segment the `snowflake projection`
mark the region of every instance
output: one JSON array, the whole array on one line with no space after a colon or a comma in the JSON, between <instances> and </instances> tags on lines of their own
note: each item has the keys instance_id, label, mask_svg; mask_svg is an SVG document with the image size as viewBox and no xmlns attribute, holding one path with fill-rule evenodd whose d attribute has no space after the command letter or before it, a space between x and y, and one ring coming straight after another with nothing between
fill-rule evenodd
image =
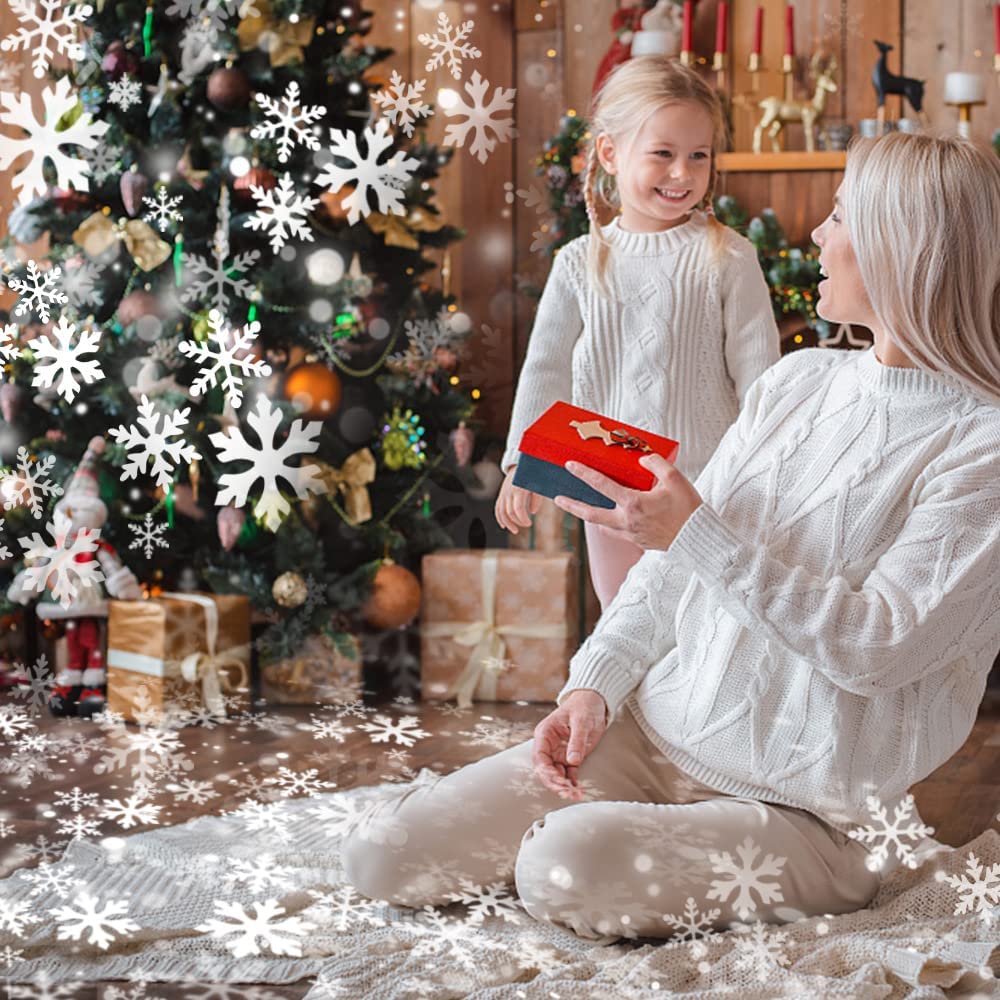
<instances>
[{"instance_id":1,"label":"snowflake projection","mask_svg":"<svg viewBox=\"0 0 1000 1000\"><path fill-rule=\"evenodd\" d=\"M501 917L507 923L518 925L522 923L521 915L524 911L518 900L512 896L507 885L501 882L494 883L484 888L464 878L460 880L460 890L447 895L449 899L464 904L468 909L468 918L471 923L481 924L488 916Z\"/></svg>"},{"instance_id":2,"label":"snowflake projection","mask_svg":"<svg viewBox=\"0 0 1000 1000\"><path fill-rule=\"evenodd\" d=\"M241 17L260 16L260 12L247 0L174 0L166 10L167 15L191 20L203 26L209 41L214 41L219 32L225 30L230 19L235 15Z\"/></svg>"},{"instance_id":3,"label":"snowflake projection","mask_svg":"<svg viewBox=\"0 0 1000 1000\"><path fill-rule=\"evenodd\" d=\"M353 731L353 727L346 726L341 719L323 719L313 714L310 727L315 739L333 739L342 744L344 743L347 735Z\"/></svg>"},{"instance_id":4,"label":"snowflake projection","mask_svg":"<svg viewBox=\"0 0 1000 1000\"><path fill-rule=\"evenodd\" d=\"M68 296L70 304L78 310L94 309L103 305L104 299L103 290L98 283L104 268L100 261L86 260L74 266L66 266L63 273L62 285Z\"/></svg>"},{"instance_id":5,"label":"snowflake projection","mask_svg":"<svg viewBox=\"0 0 1000 1000\"><path fill-rule=\"evenodd\" d=\"M28 925L40 921L41 917L29 911L30 902L25 900L17 902L0 897L0 929L5 929L18 936L24 936Z\"/></svg>"},{"instance_id":6,"label":"snowflake projection","mask_svg":"<svg viewBox=\"0 0 1000 1000\"><path fill-rule=\"evenodd\" d=\"M226 858L225 871L222 877L223 883L230 887L243 886L251 892L255 894L288 888L294 883L295 868L278 864L272 854L262 854L250 859Z\"/></svg>"},{"instance_id":7,"label":"snowflake projection","mask_svg":"<svg viewBox=\"0 0 1000 1000\"><path fill-rule=\"evenodd\" d=\"M180 770L189 771L193 769L193 762L183 754L177 731L146 725L137 732L128 729L122 720L102 726L114 738L114 742L94 767L95 774L108 774L116 770L128 771L133 779L133 786L137 791L145 787L151 788L158 775L162 776ZM109 714L106 710L103 717L108 718Z\"/></svg>"},{"instance_id":8,"label":"snowflake projection","mask_svg":"<svg viewBox=\"0 0 1000 1000\"><path fill-rule=\"evenodd\" d=\"M887 809L876 796L868 796L866 802L871 817L879 826L869 825L848 831L848 836L864 844L876 844L875 848L870 852L865 862L867 868L872 871L879 871L886 860L891 846L895 846L897 858L910 869L918 867L912 845L904 843L904 840L920 841L935 831L918 819L913 821L911 814L915 805L914 797L909 793L896 805L892 823L887 819ZM902 825L909 819L908 825Z\"/></svg>"},{"instance_id":9,"label":"snowflake projection","mask_svg":"<svg viewBox=\"0 0 1000 1000\"><path fill-rule=\"evenodd\" d=\"M254 286L246 279L245 274L263 256L259 250L253 250L238 254L227 263L224 252L217 245L213 250L213 259L211 263L206 257L195 254L184 254L184 264L186 281L180 296L184 302L206 302L225 316L229 312L231 299L238 297L247 302L254 291Z\"/></svg>"},{"instance_id":10,"label":"snowflake projection","mask_svg":"<svg viewBox=\"0 0 1000 1000\"><path fill-rule=\"evenodd\" d=\"M59 129L60 120L77 106L78 98L71 90L69 77L61 77L53 87L47 87L42 94L45 112L44 123L35 118L30 95L22 93L15 99L13 94L0 93L0 123L20 127L28 134L28 138L13 138L0 134L0 170L5 170L26 153L30 161L12 178L12 187L20 191L18 202L24 206L36 195L44 195L49 187L42 172L44 160L48 157L56 168L58 187L89 191L89 166L88 161L63 153L61 146L81 147L86 150L94 149L109 127L107 123L93 121L89 113L82 113L70 127Z\"/></svg>"},{"instance_id":11,"label":"snowflake projection","mask_svg":"<svg viewBox=\"0 0 1000 1000\"><path fill-rule=\"evenodd\" d=\"M12 558L12 552L1 539L0 542L0 560L8 560Z\"/></svg>"},{"instance_id":12,"label":"snowflake projection","mask_svg":"<svg viewBox=\"0 0 1000 1000\"><path fill-rule=\"evenodd\" d=\"M143 521L138 523L132 521L127 525L135 537L129 546L129 550L141 549L147 561L152 558L154 547L169 548L169 542L162 536L169 526L165 524L154 524L151 513L147 512Z\"/></svg>"},{"instance_id":13,"label":"snowflake projection","mask_svg":"<svg viewBox=\"0 0 1000 1000\"><path fill-rule=\"evenodd\" d=\"M281 163L287 162L295 145L299 144L313 151L320 149L320 141L309 126L326 114L326 107L321 105L305 106L299 104L299 87L297 82L290 81L283 97L276 99L262 93L255 94L255 98L267 116L273 119L260 123L252 128L251 137L259 139L269 139L277 136L278 158Z\"/></svg>"},{"instance_id":14,"label":"snowflake projection","mask_svg":"<svg viewBox=\"0 0 1000 1000\"><path fill-rule=\"evenodd\" d=\"M784 967L790 964L790 959L784 949L789 942L788 933L778 930L771 930L767 924L759 921L750 927L738 927L735 932L743 937L734 937L735 950L737 954L734 967L754 972L759 982L764 982L774 973L775 965Z\"/></svg>"},{"instance_id":15,"label":"snowflake projection","mask_svg":"<svg viewBox=\"0 0 1000 1000\"><path fill-rule=\"evenodd\" d=\"M174 197L168 195L165 188L161 186L157 188L157 194L155 198L148 196L143 196L142 203L148 206L150 210L143 217L143 221L155 225L163 233L172 222L183 222L183 216L176 208L183 203L183 196L179 195Z\"/></svg>"},{"instance_id":16,"label":"snowflake projection","mask_svg":"<svg viewBox=\"0 0 1000 1000\"><path fill-rule=\"evenodd\" d=\"M412 84L407 84L397 70L393 70L391 74L390 87L372 94L372 98L382 109L389 122L399 127L406 136L412 136L417 119L427 117L433 114L433 109L421 100L426 84L426 80L419 80Z\"/></svg>"},{"instance_id":17,"label":"snowflake projection","mask_svg":"<svg viewBox=\"0 0 1000 1000\"><path fill-rule=\"evenodd\" d=\"M379 119L373 128L365 127L362 137L367 151L366 157L361 154L358 144L358 137L354 132L331 129L330 155L349 161L350 167L339 167L333 162L326 162L314 183L325 187L334 194L347 184L356 188L342 200L349 224L353 225L361 215L367 216L371 211L368 200L369 191L375 194L380 213L405 214L403 202L404 188L419 165L419 161L397 150L383 164L377 161L394 145L386 119Z\"/></svg>"},{"instance_id":18,"label":"snowflake projection","mask_svg":"<svg viewBox=\"0 0 1000 1000\"><path fill-rule=\"evenodd\" d=\"M117 80L112 81L108 90L108 102L115 105L124 111L141 103L142 95L142 84L140 80L124 75Z\"/></svg>"},{"instance_id":19,"label":"snowflake projection","mask_svg":"<svg viewBox=\"0 0 1000 1000\"><path fill-rule=\"evenodd\" d=\"M431 735L420 728L418 719L411 717L402 716L394 723L391 717L383 714L375 714L372 721L363 723L359 728L371 734L371 743L386 743L392 738L397 744L410 747L415 745L417 739L427 737Z\"/></svg>"},{"instance_id":20,"label":"snowflake projection","mask_svg":"<svg viewBox=\"0 0 1000 1000\"><path fill-rule=\"evenodd\" d=\"M34 78L39 79L45 76L54 55L61 54L72 60L82 60L85 56L84 46L75 40L76 28L93 13L93 8L88 4L67 3L63 0L10 0L9 7L23 25L0 42L0 50L7 52L23 50L32 52L32 66Z\"/></svg>"},{"instance_id":21,"label":"snowflake projection","mask_svg":"<svg viewBox=\"0 0 1000 1000\"><path fill-rule=\"evenodd\" d=\"M47 895L55 895L61 899L67 899L71 893L86 885L85 879L73 876L77 866L70 864L64 866L50 863L42 863L35 869L22 871L22 878L27 884L32 886L28 896Z\"/></svg>"},{"instance_id":22,"label":"snowflake projection","mask_svg":"<svg viewBox=\"0 0 1000 1000\"><path fill-rule=\"evenodd\" d=\"M90 174L97 182L102 182L112 176L117 176L120 172L120 161L124 151L121 147L111 144L102 143L87 152L86 159L90 169Z\"/></svg>"},{"instance_id":23,"label":"snowflake projection","mask_svg":"<svg viewBox=\"0 0 1000 1000\"><path fill-rule=\"evenodd\" d=\"M256 335L261 331L261 325L257 320L247 324L239 330L230 330L225 323L223 314L218 309L212 309L209 314L208 344L195 341L184 341L178 344L179 353L200 363L199 376L191 385L192 394L196 396L206 393L217 383L217 375L222 375L221 383L227 399L234 409L239 409L243 400L241 372L244 377L271 375L272 368L269 364L250 355Z\"/></svg>"},{"instance_id":24,"label":"snowflake projection","mask_svg":"<svg viewBox=\"0 0 1000 1000\"><path fill-rule=\"evenodd\" d=\"M191 779L185 779L181 782L167 785L166 790L172 792L176 800L180 802L191 802L198 805L204 804L214 798L219 797L219 793L212 788L211 781L202 781Z\"/></svg>"},{"instance_id":25,"label":"snowflake projection","mask_svg":"<svg viewBox=\"0 0 1000 1000\"><path fill-rule=\"evenodd\" d=\"M235 936L233 940L225 940L225 945L237 959L260 954L265 948L275 955L288 955L301 958L302 943L299 939L315 926L297 916L274 920L286 912L276 899L269 899L263 902L253 902L255 913L249 914L240 903L215 900L216 916L195 928L219 939ZM228 917L233 922L228 922L218 917ZM262 943L258 947L258 937Z\"/></svg>"},{"instance_id":26,"label":"snowflake projection","mask_svg":"<svg viewBox=\"0 0 1000 1000\"><path fill-rule=\"evenodd\" d=\"M48 659L43 653L35 663L30 665L27 669L27 681L23 682L13 689L12 693L14 697L26 700L28 713L33 716L41 715L46 705L49 695L55 683L54 676L48 668Z\"/></svg>"},{"instance_id":27,"label":"snowflake projection","mask_svg":"<svg viewBox=\"0 0 1000 1000\"><path fill-rule=\"evenodd\" d=\"M738 889L738 894L731 905L743 921L757 909L752 895L753 890L758 893L762 902L767 903L784 900L780 884L762 881L764 876L780 877L786 858L778 857L768 853L757 868L752 867L761 849L748 834L736 850L742 864L737 864L728 851L720 853L710 851L708 855L714 872L731 876L728 880L712 880L711 888L706 895L706 899L718 899L726 902L733 891Z\"/></svg>"},{"instance_id":28,"label":"snowflake projection","mask_svg":"<svg viewBox=\"0 0 1000 1000\"><path fill-rule=\"evenodd\" d=\"M330 927L340 933L357 929L363 924L375 927L384 927L386 923L385 919L378 915L379 901L362 898L351 885L342 885L334 892L322 892L315 890L307 890L315 901L309 908L309 915L318 922L321 929Z\"/></svg>"},{"instance_id":29,"label":"snowflake projection","mask_svg":"<svg viewBox=\"0 0 1000 1000\"><path fill-rule=\"evenodd\" d=\"M103 950L107 949L114 939L115 934L124 935L140 929L140 925L125 916L128 906L128 900L109 900L98 910L99 898L87 892L81 892L70 905L51 910L51 914L60 925L57 934L59 940L73 939L79 941L84 931L89 931L88 942Z\"/></svg>"},{"instance_id":30,"label":"snowflake projection","mask_svg":"<svg viewBox=\"0 0 1000 1000\"><path fill-rule=\"evenodd\" d=\"M62 834L68 834L72 842L93 838L99 835L99 821L79 815L75 815L68 819L60 819L58 825L58 832Z\"/></svg>"},{"instance_id":31,"label":"snowflake projection","mask_svg":"<svg viewBox=\"0 0 1000 1000\"><path fill-rule=\"evenodd\" d=\"M15 324L10 323L0 326L0 363L8 362L20 357L22 352L16 343L19 333L19 327Z\"/></svg>"},{"instance_id":32,"label":"snowflake projection","mask_svg":"<svg viewBox=\"0 0 1000 1000\"><path fill-rule=\"evenodd\" d=\"M67 296L60 291L57 284L62 272L58 266L46 271L39 270L34 260L28 260L26 278L9 277L6 281L12 290L21 294L14 314L20 316L36 312L43 323L50 322L50 307L67 303Z\"/></svg>"},{"instance_id":33,"label":"snowflake projection","mask_svg":"<svg viewBox=\"0 0 1000 1000\"><path fill-rule=\"evenodd\" d=\"M104 818L117 822L124 829L128 829L139 824L146 824L155 825L159 822L157 818L162 806L142 801L142 796L134 794L123 800L104 799L100 814Z\"/></svg>"},{"instance_id":34,"label":"snowflake projection","mask_svg":"<svg viewBox=\"0 0 1000 1000\"><path fill-rule=\"evenodd\" d=\"M941 879L958 891L960 899L955 908L955 916L970 912L979 912L987 925L999 916L997 908L1000 903L1000 862L987 867L970 851L968 855L966 873L959 875L939 875Z\"/></svg>"},{"instance_id":35,"label":"snowflake projection","mask_svg":"<svg viewBox=\"0 0 1000 1000\"><path fill-rule=\"evenodd\" d=\"M300 795L315 796L325 789L331 789L336 787L336 783L319 780L317 769L311 769L300 773L283 766L279 768L278 776L268 779L267 783L278 786L282 796L289 797Z\"/></svg>"},{"instance_id":36,"label":"snowflake projection","mask_svg":"<svg viewBox=\"0 0 1000 1000\"><path fill-rule=\"evenodd\" d=\"M113 438L123 444L126 450L139 449L137 453L131 454L123 467L122 481L137 477L139 472L145 474L147 461L152 461L151 474L155 476L157 485L166 488L172 481L175 466L182 461L186 464L202 457L193 445L186 445L183 439L169 440L182 434L181 428L186 424L191 408L185 408L172 414L158 413L154 405L144 394L139 405L140 420L128 428L122 425L109 431ZM157 426L162 416L162 429Z\"/></svg>"},{"instance_id":37,"label":"snowflake projection","mask_svg":"<svg viewBox=\"0 0 1000 1000\"><path fill-rule=\"evenodd\" d=\"M18 448L17 456L18 462L17 471L0 471L0 496L4 501L4 509L9 510L16 506L28 506L36 519L43 517L43 504L48 498L61 496L64 492L62 486L53 482L47 475L57 459L54 455L45 456L36 463L36 469L32 471L32 462L28 450L23 446Z\"/></svg>"},{"instance_id":38,"label":"snowflake projection","mask_svg":"<svg viewBox=\"0 0 1000 1000\"><path fill-rule=\"evenodd\" d=\"M20 731L32 729L33 725L27 712L23 709L10 705L0 705L0 736L8 740L13 740L19 735Z\"/></svg>"},{"instance_id":39,"label":"snowflake projection","mask_svg":"<svg viewBox=\"0 0 1000 1000\"><path fill-rule=\"evenodd\" d=\"M72 520L59 510L45 528L54 541L49 544L36 532L26 538L21 536L18 541L24 551L26 565L24 583L27 592L43 592L47 585L56 600L64 607L68 607L77 596L78 586L100 583L105 578L95 557L77 562L77 556L90 557L97 551L101 529L82 528L73 534ZM67 541L72 534L72 540L67 547Z\"/></svg>"},{"instance_id":40,"label":"snowflake projection","mask_svg":"<svg viewBox=\"0 0 1000 1000\"><path fill-rule=\"evenodd\" d=\"M406 350L389 356L387 362L391 370L411 376L416 383L431 386L433 374L440 369L439 352L445 350L454 350L465 335L454 332L448 312L441 312L436 319L406 320L404 326L407 342Z\"/></svg>"},{"instance_id":41,"label":"snowflake projection","mask_svg":"<svg viewBox=\"0 0 1000 1000\"><path fill-rule=\"evenodd\" d=\"M457 80L461 78L463 60L478 58L482 55L481 51L467 41L474 26L474 21L465 21L455 30L446 13L442 12L438 14L438 32L434 36L426 33L418 35L418 40L432 50L433 54L425 65L426 72L431 72L443 66L446 60L452 77Z\"/></svg>"},{"instance_id":42,"label":"snowflake projection","mask_svg":"<svg viewBox=\"0 0 1000 1000\"><path fill-rule=\"evenodd\" d=\"M99 797L97 793L83 792L77 785L69 793L57 791L55 797L58 805L69 807L75 814L85 809L96 806Z\"/></svg>"},{"instance_id":43,"label":"snowflake projection","mask_svg":"<svg viewBox=\"0 0 1000 1000\"><path fill-rule=\"evenodd\" d=\"M474 975L477 966L477 960L481 952L491 950L503 950L507 947L501 940L489 938L482 933L477 923L458 919L449 919L429 904L424 906L417 917L418 921L407 926L410 931L418 930L422 938L414 943L412 953L415 958L431 957L453 962Z\"/></svg>"},{"instance_id":44,"label":"snowflake projection","mask_svg":"<svg viewBox=\"0 0 1000 1000\"><path fill-rule=\"evenodd\" d=\"M98 361L80 359L83 354L97 353L101 337L100 331L88 328L81 329L77 341L73 342L78 333L77 327L63 316L52 330L49 336L32 339L27 345L35 352L36 360L32 383L35 387L51 388L59 375L59 381L55 391L70 403L81 389L81 383L90 384L103 378L104 373Z\"/></svg>"},{"instance_id":45,"label":"snowflake projection","mask_svg":"<svg viewBox=\"0 0 1000 1000\"><path fill-rule=\"evenodd\" d=\"M306 221L307 214L315 208L320 199L297 195L291 177L286 171L274 189L266 190L255 185L249 186L257 205L257 210L245 220L244 225L256 231L270 232L270 244L273 251L279 252L291 236L299 237L308 242L312 242L314 237Z\"/></svg>"},{"instance_id":46,"label":"snowflake projection","mask_svg":"<svg viewBox=\"0 0 1000 1000\"><path fill-rule=\"evenodd\" d=\"M714 934L713 925L721 913L720 909L713 908L701 915L693 897L688 896L683 915L663 914L662 918L674 931L673 941L691 942L693 956L700 959L708 952L703 942Z\"/></svg>"},{"instance_id":47,"label":"snowflake projection","mask_svg":"<svg viewBox=\"0 0 1000 1000\"><path fill-rule=\"evenodd\" d=\"M465 89L472 99L472 104L467 103L460 96L454 105L444 109L447 117L466 116L466 121L447 125L444 135L444 145L464 146L470 131L473 131L473 140L468 149L484 164L498 141L505 142L518 134L513 125L513 118L507 117L493 118L494 114L511 110L516 92L516 88L505 88L498 86L488 104L483 102L490 82L483 80L477 70L465 84Z\"/></svg>"},{"instance_id":48,"label":"snowflake projection","mask_svg":"<svg viewBox=\"0 0 1000 1000\"><path fill-rule=\"evenodd\" d=\"M248 461L252 468L240 473L223 473L218 480L221 487L216 498L216 506L223 506L232 503L239 507L247 504L250 490L259 478L263 482L261 495L254 507L255 517L263 517L267 530L276 531L291 507L278 488L278 478L283 479L290 484L299 499L306 499L310 492L321 494L328 490L320 475L320 468L314 465L306 465L296 468L286 464L286 459L293 455L315 452L319 445L318 436L322 427L322 421L294 421L283 444L276 446L275 439L282 417L281 410L272 407L267 398L262 395L257 398L256 411L246 419L260 441L260 449L256 448L244 438L242 429L238 426L211 434L208 439L218 448L218 461Z\"/></svg>"}]
</instances>

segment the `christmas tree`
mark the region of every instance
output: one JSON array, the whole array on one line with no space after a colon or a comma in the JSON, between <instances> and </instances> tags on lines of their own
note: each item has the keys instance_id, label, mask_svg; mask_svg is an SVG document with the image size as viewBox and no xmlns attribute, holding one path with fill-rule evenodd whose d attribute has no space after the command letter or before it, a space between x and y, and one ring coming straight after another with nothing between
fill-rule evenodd
<instances>
[{"instance_id":1,"label":"christmas tree","mask_svg":"<svg viewBox=\"0 0 1000 1000\"><path fill-rule=\"evenodd\" d=\"M474 401L456 374L467 323L427 255L464 235L435 211L433 182L454 152L426 142L421 126L432 109L412 86L376 74L390 50L365 44L372 17L355 3L312 0L97 0L90 6L24 2L11 4L25 26L3 48L32 50L36 77L49 74L40 121L26 95L0 94L0 169L17 168L3 276L20 298L0 330L4 431L0 444L0 482L5 516L0 534L0 602L37 534L53 549L52 487L68 477L94 435L108 439L99 488L110 514L102 535L131 563L147 594L186 586L245 595L272 621L261 647L268 658L286 656L305 636L322 631L344 638L364 620L373 628L394 628L414 618L420 597L414 571L423 552L452 542L429 510L430 489L442 490L470 463ZM47 258L19 261L14 246L47 234ZM52 67L55 52L70 56L70 69ZM52 27L36 30L43 8Z\"/></svg>"}]
</instances>

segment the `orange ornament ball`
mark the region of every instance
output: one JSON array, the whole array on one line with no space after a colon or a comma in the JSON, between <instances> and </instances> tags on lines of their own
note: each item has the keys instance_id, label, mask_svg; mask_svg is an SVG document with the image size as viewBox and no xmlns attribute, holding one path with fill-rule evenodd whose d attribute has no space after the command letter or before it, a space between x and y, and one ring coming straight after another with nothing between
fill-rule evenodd
<instances>
[{"instance_id":1,"label":"orange ornament ball","mask_svg":"<svg viewBox=\"0 0 1000 1000\"><path fill-rule=\"evenodd\" d=\"M419 612L421 604L421 585L416 575L387 559L378 569L375 576L371 595L362 608L362 613L366 621L375 628L388 629L399 628L409 624Z\"/></svg>"},{"instance_id":2,"label":"orange ornament ball","mask_svg":"<svg viewBox=\"0 0 1000 1000\"><path fill-rule=\"evenodd\" d=\"M312 362L299 365L290 371L286 379L284 390L285 397L299 408L300 414L311 419L324 419L332 415L339 407L342 391L340 380L334 372L321 362Z\"/></svg>"}]
</instances>

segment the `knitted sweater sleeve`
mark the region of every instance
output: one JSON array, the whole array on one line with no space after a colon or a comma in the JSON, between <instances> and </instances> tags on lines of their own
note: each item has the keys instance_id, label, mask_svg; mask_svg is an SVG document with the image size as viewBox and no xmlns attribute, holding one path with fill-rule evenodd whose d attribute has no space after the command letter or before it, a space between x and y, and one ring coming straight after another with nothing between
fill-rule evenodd
<instances>
[{"instance_id":1,"label":"knitted sweater sleeve","mask_svg":"<svg viewBox=\"0 0 1000 1000\"><path fill-rule=\"evenodd\" d=\"M687 520L667 553L699 576L736 621L774 641L821 672L836 686L855 695L874 696L900 689L989 646L992 653L1000 636L1000 466L995 440L972 447L952 446L952 453L931 474L897 535L886 547L865 579L857 585L838 574L821 575L800 566L789 566L770 554L767 547L741 537L707 504L702 504Z\"/></svg>"},{"instance_id":2,"label":"knitted sweater sleeve","mask_svg":"<svg viewBox=\"0 0 1000 1000\"><path fill-rule=\"evenodd\" d=\"M780 335L775 321L769 290L760 267L754 246L740 237L733 253L727 262L722 288L722 304L726 366L735 388L742 408L749 388L760 375L780 359Z\"/></svg>"},{"instance_id":3,"label":"knitted sweater sleeve","mask_svg":"<svg viewBox=\"0 0 1000 1000\"><path fill-rule=\"evenodd\" d=\"M501 463L504 473L517 463L519 443L525 429L557 400L572 401L572 354L574 346L584 327L578 299L570 281L568 257L569 249L565 247L556 257L540 299L516 391L505 450Z\"/></svg>"}]
</instances>

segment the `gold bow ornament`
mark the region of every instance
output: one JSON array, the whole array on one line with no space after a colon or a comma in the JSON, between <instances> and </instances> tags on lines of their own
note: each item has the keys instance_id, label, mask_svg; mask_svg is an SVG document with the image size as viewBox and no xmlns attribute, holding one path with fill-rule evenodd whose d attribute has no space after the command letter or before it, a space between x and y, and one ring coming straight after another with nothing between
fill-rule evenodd
<instances>
[{"instance_id":1,"label":"gold bow ornament","mask_svg":"<svg viewBox=\"0 0 1000 1000\"><path fill-rule=\"evenodd\" d=\"M123 242L136 264L144 271L150 271L161 265L172 253L171 245L158 238L153 229L141 219L121 219L115 222L99 211L88 217L73 233L73 239L91 257L99 256L117 241Z\"/></svg>"},{"instance_id":2,"label":"gold bow ornament","mask_svg":"<svg viewBox=\"0 0 1000 1000\"><path fill-rule=\"evenodd\" d=\"M495 620L498 550L486 549L481 560L482 618L474 622L434 622L420 625L422 635L431 638L448 638L461 645L473 647L465 667L462 672L449 686L444 698L456 697L459 707L471 707L473 700L495 701L497 693L497 677L509 666L505 636L540 639L565 639L569 633L566 622L558 623L526 625L497 625Z\"/></svg>"},{"instance_id":3,"label":"gold bow ornament","mask_svg":"<svg viewBox=\"0 0 1000 1000\"><path fill-rule=\"evenodd\" d=\"M353 525L364 523L372 518L372 510L367 485L375 480L376 462L371 451L366 447L355 452L346 459L339 470L321 461L313 462L319 467L321 480L326 484L328 497L337 492L342 496L348 521Z\"/></svg>"},{"instance_id":4,"label":"gold bow ornament","mask_svg":"<svg viewBox=\"0 0 1000 1000\"><path fill-rule=\"evenodd\" d=\"M299 16L297 21L274 17L269 3L265 0L255 0L254 6L256 13L241 19L237 29L237 36L241 52L259 48L267 52L271 67L280 67L295 61L304 61L304 48L312 41L316 18Z\"/></svg>"},{"instance_id":5,"label":"gold bow ornament","mask_svg":"<svg viewBox=\"0 0 1000 1000\"><path fill-rule=\"evenodd\" d=\"M382 235L385 245L411 249L419 249L420 245L413 233L420 232L435 232L442 228L442 225L434 221L434 217L418 207L407 216L370 212L366 218L367 225L373 232Z\"/></svg>"}]
</instances>

